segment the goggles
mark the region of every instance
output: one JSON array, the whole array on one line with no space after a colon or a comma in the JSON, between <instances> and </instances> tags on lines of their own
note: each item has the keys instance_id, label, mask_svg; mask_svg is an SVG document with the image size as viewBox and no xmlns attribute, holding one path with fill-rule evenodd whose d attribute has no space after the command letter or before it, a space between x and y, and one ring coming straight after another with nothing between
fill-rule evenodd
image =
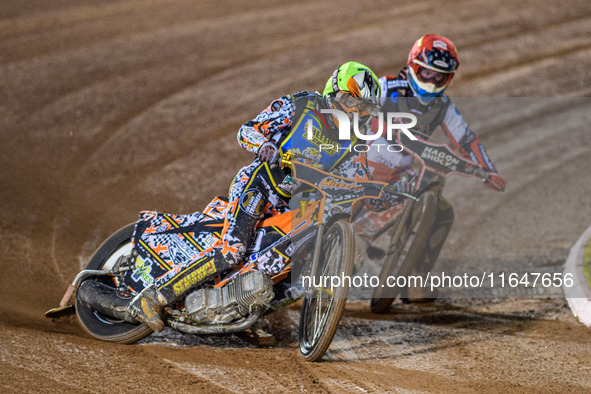
<instances>
[{"instance_id":1,"label":"goggles","mask_svg":"<svg viewBox=\"0 0 591 394\"><path fill-rule=\"evenodd\" d=\"M343 106L348 108L343 108L345 111L350 112L356 109L359 113L359 116L365 116L369 115L373 116L377 116L380 106L374 103L358 98L354 97L346 92L338 91L335 97L335 101L339 102Z\"/></svg>"},{"instance_id":2,"label":"goggles","mask_svg":"<svg viewBox=\"0 0 591 394\"><path fill-rule=\"evenodd\" d=\"M416 74L417 78L424 83L431 83L437 87L441 87L447 85L450 81L454 74L448 73L444 73L433 70L425 67L419 66L418 72Z\"/></svg>"}]
</instances>

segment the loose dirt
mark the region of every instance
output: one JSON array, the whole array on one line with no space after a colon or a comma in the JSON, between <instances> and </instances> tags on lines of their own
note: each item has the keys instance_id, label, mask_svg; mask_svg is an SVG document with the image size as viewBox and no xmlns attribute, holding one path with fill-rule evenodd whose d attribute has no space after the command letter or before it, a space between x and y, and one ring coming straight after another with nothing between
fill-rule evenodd
<instances>
[{"instance_id":1,"label":"loose dirt","mask_svg":"<svg viewBox=\"0 0 591 394\"><path fill-rule=\"evenodd\" d=\"M388 315L371 315L366 301L349 302L332 346L321 363L305 363L297 348L298 305L271 315L263 324L279 341L275 347L259 347L246 334L200 338L167 331L132 346L109 344L86 337L74 319L56 323L46 320L42 312L57 305L66 287L103 239L120 227L135 220L140 210L149 209L185 213L202 209L214 195L225 194L233 175L253 157L236 144L236 131L275 98L301 90L321 90L336 66L351 59L371 66L378 75L397 73L415 39L429 31L450 36L459 48L462 66L448 91L488 151L509 186L503 195L484 188L472 179L453 179L444 194L455 206L456 222L438 264L458 270L490 270L496 267L542 267L559 270L571 246L591 221L589 102L591 58L591 10L588 1L458 1L453 4L427 0L409 2L221 1L168 0L76 1L4 0L0 6L0 239L3 250L0 313L0 392L121 392L165 390L175 392L311 391L352 392L582 392L591 390L591 333L574 319L563 299L450 299L426 305L395 304Z\"/></svg>"}]
</instances>

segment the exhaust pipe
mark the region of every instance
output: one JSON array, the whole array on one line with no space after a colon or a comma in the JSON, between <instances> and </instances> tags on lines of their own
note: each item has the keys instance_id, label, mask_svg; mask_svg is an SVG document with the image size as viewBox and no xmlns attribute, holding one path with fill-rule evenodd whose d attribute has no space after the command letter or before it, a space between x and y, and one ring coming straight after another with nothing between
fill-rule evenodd
<instances>
[{"instance_id":1,"label":"exhaust pipe","mask_svg":"<svg viewBox=\"0 0 591 394\"><path fill-rule=\"evenodd\" d=\"M89 279L81 283L77 292L77 300L87 307L109 316L124 320L130 323L137 323L137 320L133 319L127 311L127 308L132 298L128 295L119 291L114 288L94 280Z\"/></svg>"},{"instance_id":2,"label":"exhaust pipe","mask_svg":"<svg viewBox=\"0 0 591 394\"><path fill-rule=\"evenodd\" d=\"M181 322L170 319L168 321L169 325L176 330L184 333L196 335L224 334L241 332L253 326L258 321L262 314L263 307L257 304L252 307L252 312L248 317L241 321L229 323L221 323L194 325Z\"/></svg>"},{"instance_id":3,"label":"exhaust pipe","mask_svg":"<svg viewBox=\"0 0 591 394\"><path fill-rule=\"evenodd\" d=\"M106 315L132 323L139 323L127 312L127 308L132 297L114 288L102 283L90 279L81 283L77 292L77 300L85 306ZM184 333L199 335L222 334L241 332L254 325L262 315L263 307L257 304L253 306L250 315L242 321L219 324L210 324L194 325L180 322L172 319L168 319L168 323L172 328Z\"/></svg>"}]
</instances>

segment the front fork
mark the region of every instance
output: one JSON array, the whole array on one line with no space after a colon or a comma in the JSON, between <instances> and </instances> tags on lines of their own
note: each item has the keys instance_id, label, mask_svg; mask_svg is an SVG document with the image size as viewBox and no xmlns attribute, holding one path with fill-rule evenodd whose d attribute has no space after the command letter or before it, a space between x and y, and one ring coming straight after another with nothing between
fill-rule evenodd
<instances>
[{"instance_id":1,"label":"front fork","mask_svg":"<svg viewBox=\"0 0 591 394\"><path fill-rule=\"evenodd\" d=\"M320 256L322 239L325 225L326 224L322 223L318 225L314 254L310 271L310 277L313 278L316 274L318 267Z\"/></svg>"}]
</instances>

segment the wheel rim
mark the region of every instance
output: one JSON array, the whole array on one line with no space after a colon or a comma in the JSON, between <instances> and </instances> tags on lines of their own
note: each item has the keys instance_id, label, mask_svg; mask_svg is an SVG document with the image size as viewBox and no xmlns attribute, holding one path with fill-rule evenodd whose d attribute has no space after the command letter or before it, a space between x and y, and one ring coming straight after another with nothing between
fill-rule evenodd
<instances>
[{"instance_id":1,"label":"wheel rim","mask_svg":"<svg viewBox=\"0 0 591 394\"><path fill-rule=\"evenodd\" d=\"M126 256L131 255L133 249L133 245L131 241L125 244L124 244L114 251L105 262L100 269L103 270L108 270L112 268L116 263L121 256Z\"/></svg>"},{"instance_id":2,"label":"wheel rim","mask_svg":"<svg viewBox=\"0 0 591 394\"><path fill-rule=\"evenodd\" d=\"M318 341L325 328L329 314L334 304L335 298L340 296L339 288L332 290L328 287L319 287L313 290L313 296L308 296L307 300L310 311L306 311L306 324L305 335L303 343L305 349L311 349ZM343 261L342 235L338 232L327 234L325 242L327 246L323 254L323 266L319 277L324 278L336 273L340 267L339 262ZM332 272L328 271L332 268Z\"/></svg>"}]
</instances>

